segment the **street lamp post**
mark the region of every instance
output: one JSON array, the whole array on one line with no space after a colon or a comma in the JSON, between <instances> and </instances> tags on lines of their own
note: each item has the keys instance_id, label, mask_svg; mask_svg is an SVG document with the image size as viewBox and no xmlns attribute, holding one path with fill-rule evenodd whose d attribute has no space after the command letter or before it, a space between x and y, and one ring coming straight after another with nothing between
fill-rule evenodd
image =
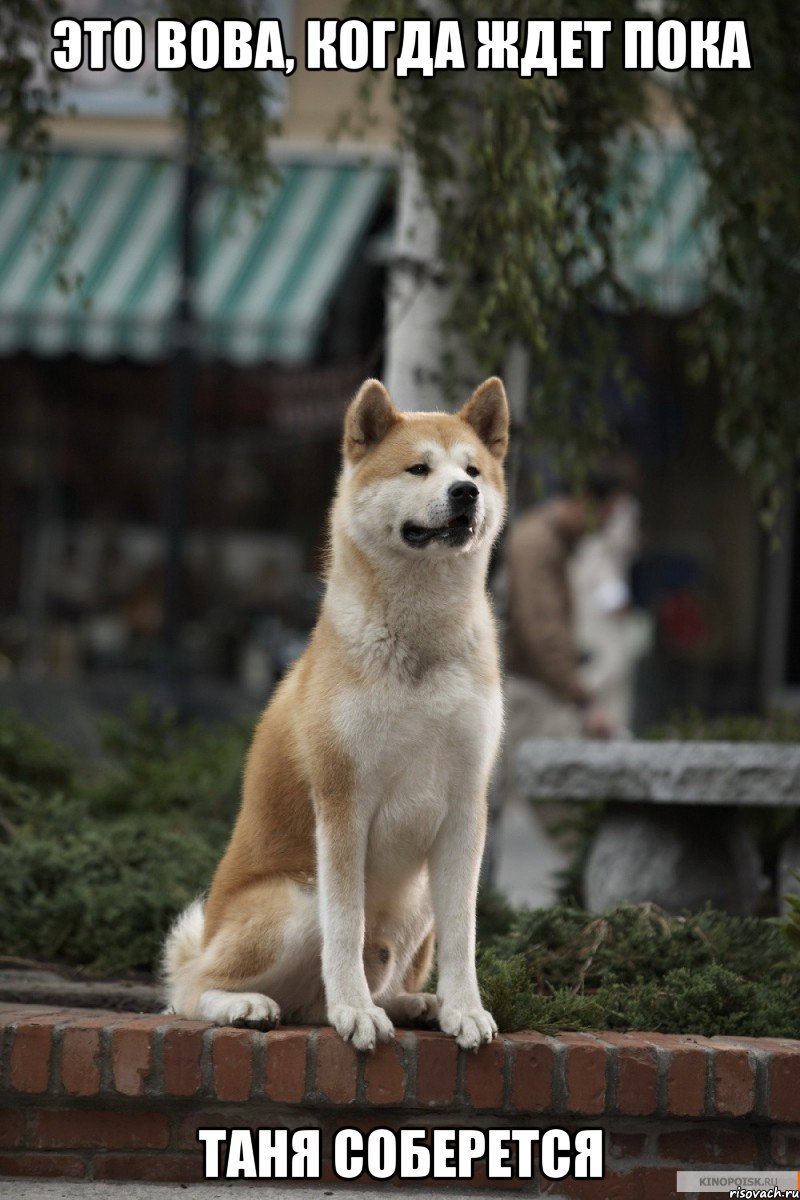
<instances>
[{"instance_id":1,"label":"street lamp post","mask_svg":"<svg viewBox=\"0 0 800 1200\"><path fill-rule=\"evenodd\" d=\"M161 691L164 704L181 714L186 708L186 690L182 647L186 602L186 538L188 525L193 433L193 413L197 371L196 339L197 335L196 288L198 261L197 215L203 176L199 165L202 137L201 98L197 83L190 86L187 97L180 208L178 213L179 261L178 295L174 318L172 351L169 380L166 440L165 523L166 543L161 668Z\"/></svg>"}]
</instances>

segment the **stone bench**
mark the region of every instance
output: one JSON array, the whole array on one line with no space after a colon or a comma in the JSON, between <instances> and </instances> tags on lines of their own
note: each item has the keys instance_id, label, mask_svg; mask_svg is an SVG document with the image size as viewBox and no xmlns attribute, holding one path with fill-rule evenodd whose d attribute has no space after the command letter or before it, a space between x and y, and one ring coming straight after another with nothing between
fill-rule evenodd
<instances>
[{"instance_id":1,"label":"stone bench","mask_svg":"<svg viewBox=\"0 0 800 1200\"><path fill-rule=\"evenodd\" d=\"M742 807L800 806L800 746L760 743L529 740L521 744L517 757L518 778L525 795L534 800L577 802L608 801L588 858L584 878L584 899L589 909L599 912L621 902L653 902L672 912L697 908L707 903L736 914L752 914L767 886L759 853L742 817ZM800 827L795 826L780 854L778 887L781 895L800 890L792 874L800 865Z\"/></svg>"}]
</instances>

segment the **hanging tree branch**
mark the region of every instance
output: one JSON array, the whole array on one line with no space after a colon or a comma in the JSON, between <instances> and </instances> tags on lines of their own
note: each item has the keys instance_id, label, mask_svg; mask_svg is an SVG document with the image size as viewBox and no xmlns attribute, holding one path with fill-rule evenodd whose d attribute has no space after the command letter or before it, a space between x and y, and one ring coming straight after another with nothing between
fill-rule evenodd
<instances>
[{"instance_id":1,"label":"hanging tree branch","mask_svg":"<svg viewBox=\"0 0 800 1200\"><path fill-rule=\"evenodd\" d=\"M613 163L618 140L646 122L653 83L648 73L623 70L619 41L622 20L642 15L629 0L612 0L602 12L614 21L603 71L580 70L522 79L513 71L470 72L468 101L461 73L394 80L403 143L414 150L428 193L442 224L441 255L452 289L451 318L443 332L443 378L451 374L460 338L487 372L501 369L506 348L517 338L531 349L534 379L528 406L529 437L554 449L562 472L575 479L608 443L609 432L599 393L609 374L624 382L626 370L596 302L603 293L624 310L626 295L616 259L610 198L614 184L614 206L631 203ZM682 71L673 90L707 182L706 217L716 232L717 246L703 304L692 326L692 370L713 377L720 396L716 425L720 446L746 478L765 525L773 524L800 447L800 410L795 383L800 289L800 83L796 65L800 12L778 0L765 0L755 11L742 0L667 0L662 16L687 20L747 18L754 67L751 71ZM422 0L352 0L352 12L372 17L425 18ZM535 9L539 19L582 18L586 6L567 0L546 0ZM448 13L469 30L486 11L480 0L451 0ZM502 15L523 25L530 9L517 0ZM474 106L481 113L477 127L466 118Z\"/></svg>"}]
</instances>

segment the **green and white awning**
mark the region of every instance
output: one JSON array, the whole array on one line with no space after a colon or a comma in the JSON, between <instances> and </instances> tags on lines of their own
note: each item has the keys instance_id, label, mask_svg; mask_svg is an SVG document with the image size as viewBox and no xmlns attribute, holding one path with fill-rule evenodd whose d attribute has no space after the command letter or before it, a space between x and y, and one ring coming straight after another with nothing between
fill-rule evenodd
<instances>
[{"instance_id":1,"label":"green and white awning","mask_svg":"<svg viewBox=\"0 0 800 1200\"><path fill-rule=\"evenodd\" d=\"M74 352L90 357L158 358L170 352L176 299L180 173L175 164L154 159L61 152L50 156L43 174L23 181L13 156L0 155L0 356L23 350L46 355ZM280 181L258 207L219 182L206 185L199 213L200 261L197 296L200 351L241 363L271 360L286 363L308 361L316 352L332 300L367 231L386 188L389 171L383 166L299 162L283 167ZM686 312L701 302L713 240L699 222L704 183L685 136L629 140L620 150L618 178L633 180L631 208L615 210L619 273L636 302L666 314Z\"/></svg>"},{"instance_id":2,"label":"green and white awning","mask_svg":"<svg viewBox=\"0 0 800 1200\"><path fill-rule=\"evenodd\" d=\"M180 172L176 165L150 158L54 153L40 176L24 181L12 156L0 158L0 356L20 350L49 355L73 352L97 358L121 355L151 359L169 353L177 285ZM245 363L269 359L287 363L306 361L315 354L331 301L370 224L387 185L386 167L337 163L293 163L282 169L279 182L258 205L216 182L205 187L198 217L200 247L197 295L201 352Z\"/></svg>"},{"instance_id":3,"label":"green and white awning","mask_svg":"<svg viewBox=\"0 0 800 1200\"><path fill-rule=\"evenodd\" d=\"M619 275L636 302L657 312L675 314L688 311L702 303L710 258L714 251L714 232L703 219L704 181L696 156L685 134L676 130L671 134L652 135L628 140L621 146L617 174L619 181L630 185L630 203L628 207L615 206L615 243Z\"/></svg>"}]
</instances>

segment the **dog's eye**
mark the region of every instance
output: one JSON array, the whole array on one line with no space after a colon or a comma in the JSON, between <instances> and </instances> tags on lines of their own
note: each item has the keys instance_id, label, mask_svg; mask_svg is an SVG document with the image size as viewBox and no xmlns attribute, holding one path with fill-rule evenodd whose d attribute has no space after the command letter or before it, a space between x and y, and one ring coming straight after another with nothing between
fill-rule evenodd
<instances>
[{"instance_id":1,"label":"dog's eye","mask_svg":"<svg viewBox=\"0 0 800 1200\"><path fill-rule=\"evenodd\" d=\"M430 467L424 463L418 463L406 468L407 473L419 476L427 476L430 472Z\"/></svg>"},{"instance_id":2,"label":"dog's eye","mask_svg":"<svg viewBox=\"0 0 800 1200\"><path fill-rule=\"evenodd\" d=\"M467 474L471 477L474 478L480 475L480 470L476 466L472 465L468 465L465 469Z\"/></svg>"}]
</instances>

